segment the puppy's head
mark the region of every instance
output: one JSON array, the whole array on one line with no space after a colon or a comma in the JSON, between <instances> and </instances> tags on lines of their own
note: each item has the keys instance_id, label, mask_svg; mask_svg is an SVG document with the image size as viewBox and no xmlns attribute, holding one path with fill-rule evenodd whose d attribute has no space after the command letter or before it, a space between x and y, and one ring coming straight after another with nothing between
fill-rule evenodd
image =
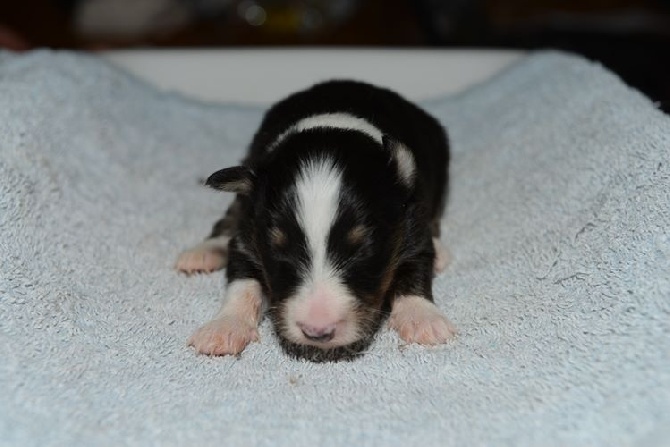
<instances>
[{"instance_id":1,"label":"puppy's head","mask_svg":"<svg viewBox=\"0 0 670 447\"><path fill-rule=\"evenodd\" d=\"M361 354L371 342L382 320L382 302L393 280L406 225L408 203L412 198L415 170L412 154L401 144L385 138L381 146L361 135L343 132L325 138L317 132L307 132L290 138L253 168L239 167L225 169L212 175L207 182L213 187L246 195L250 201L253 246L262 265L270 301L270 315L282 346L289 355L314 361L351 359Z\"/></svg>"}]
</instances>

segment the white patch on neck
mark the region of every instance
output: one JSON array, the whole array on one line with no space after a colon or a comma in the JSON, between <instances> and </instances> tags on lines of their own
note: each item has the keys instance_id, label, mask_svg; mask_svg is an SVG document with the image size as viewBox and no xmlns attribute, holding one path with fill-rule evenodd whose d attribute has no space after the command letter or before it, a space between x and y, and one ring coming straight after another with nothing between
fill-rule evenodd
<instances>
[{"instance_id":1,"label":"white patch on neck","mask_svg":"<svg viewBox=\"0 0 670 447\"><path fill-rule=\"evenodd\" d=\"M304 162L296 185L297 203L297 219L304 230L312 260L310 276L311 282L314 283L334 277L333 269L327 256L327 242L329 233L337 214L341 184L341 173L334 165L332 159L324 158L319 160L309 160Z\"/></svg>"},{"instance_id":2,"label":"white patch on neck","mask_svg":"<svg viewBox=\"0 0 670 447\"><path fill-rule=\"evenodd\" d=\"M279 144L287 137L292 134L297 133L316 128L330 128L350 130L362 133L370 137L381 144L383 135L382 131L366 120L347 113L327 113L314 115L300 120L277 137L277 138L268 148L268 152L272 151Z\"/></svg>"}]
</instances>

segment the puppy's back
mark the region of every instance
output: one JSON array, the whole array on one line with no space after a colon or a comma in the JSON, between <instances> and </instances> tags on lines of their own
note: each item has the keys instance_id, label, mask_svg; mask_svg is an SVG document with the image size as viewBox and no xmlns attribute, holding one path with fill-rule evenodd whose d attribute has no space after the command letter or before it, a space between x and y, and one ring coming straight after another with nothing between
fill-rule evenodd
<instances>
[{"instance_id":1,"label":"puppy's back","mask_svg":"<svg viewBox=\"0 0 670 447\"><path fill-rule=\"evenodd\" d=\"M318 84L296 93L277 103L267 111L259 129L253 139L245 164L252 167L263 158L280 136L299 121L308 117L327 114L349 115L365 120L384 134L402 143L409 148L415 159L420 186L423 190L423 195L429 204L431 216L436 216L442 214L448 181L448 166L449 160L448 141L445 131L438 121L420 108L391 90L356 81L344 80L336 80Z\"/></svg>"}]
</instances>

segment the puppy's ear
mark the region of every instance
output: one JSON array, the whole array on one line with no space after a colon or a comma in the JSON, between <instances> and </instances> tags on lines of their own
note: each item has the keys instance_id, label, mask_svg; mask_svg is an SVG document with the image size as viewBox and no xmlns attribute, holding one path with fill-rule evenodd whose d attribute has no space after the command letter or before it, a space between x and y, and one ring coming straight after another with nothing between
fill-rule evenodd
<instances>
[{"instance_id":1,"label":"puppy's ear","mask_svg":"<svg viewBox=\"0 0 670 447\"><path fill-rule=\"evenodd\" d=\"M384 135L382 138L383 146L390 154L396 165L398 175L402 183L409 187L413 186L416 173L416 166L414 157L410 150L402 143Z\"/></svg>"},{"instance_id":2,"label":"puppy's ear","mask_svg":"<svg viewBox=\"0 0 670 447\"><path fill-rule=\"evenodd\" d=\"M255 176L252 170L243 166L237 166L222 169L214 173L206 180L205 185L218 190L246 195L250 194L254 186Z\"/></svg>"}]
</instances>

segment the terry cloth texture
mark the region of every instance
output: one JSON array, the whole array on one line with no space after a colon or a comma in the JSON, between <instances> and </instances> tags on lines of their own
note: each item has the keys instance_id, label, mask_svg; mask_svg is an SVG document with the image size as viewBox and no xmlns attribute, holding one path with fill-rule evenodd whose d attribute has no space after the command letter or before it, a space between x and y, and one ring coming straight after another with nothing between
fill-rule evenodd
<instances>
[{"instance_id":1,"label":"terry cloth texture","mask_svg":"<svg viewBox=\"0 0 670 447\"><path fill-rule=\"evenodd\" d=\"M670 118L604 68L568 54L534 53L488 82L456 96L434 99L423 104L449 128L453 149L451 193L443 231L454 261L434 282L436 302L461 330L455 342L436 348L403 345L396 334L384 328L365 357L350 363L316 364L288 359L280 350L267 320L261 325L261 342L250 345L238 359L197 356L185 343L190 334L216 312L222 295L223 274L186 278L171 270L178 252L201 240L233 197L201 188L197 179L240 161L263 110L227 104L207 104L159 91L93 57L66 53L35 52L24 55L0 54L0 444L22 446L191 445L210 446L435 446L439 445L584 446L660 445L670 437Z\"/></svg>"}]
</instances>

